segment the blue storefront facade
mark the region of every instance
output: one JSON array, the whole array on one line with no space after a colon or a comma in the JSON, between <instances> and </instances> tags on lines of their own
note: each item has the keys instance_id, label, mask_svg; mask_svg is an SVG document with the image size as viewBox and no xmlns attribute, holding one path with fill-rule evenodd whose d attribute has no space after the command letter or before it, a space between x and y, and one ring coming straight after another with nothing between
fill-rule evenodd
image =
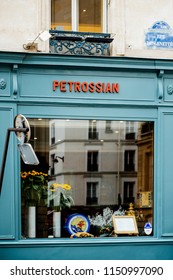
<instances>
[{"instance_id":1,"label":"blue storefront facade","mask_svg":"<svg viewBox=\"0 0 173 280\"><path fill-rule=\"evenodd\" d=\"M82 120L108 121L106 125L110 125L110 121L122 121L148 123L154 125L152 177L152 235L132 235L111 237L93 236L95 238L71 238L65 235L60 238L53 238L47 235L35 238L23 238L21 196L21 179L20 175L21 167L20 158L17 148L17 141L15 133L11 133L0 199L0 259L33 259L86 260L147 259L173 259L173 222L172 218L173 196L173 174L172 170L173 162L173 131L172 127L173 119L173 62L169 60L143 59L118 57L107 57L63 56L64 55L0 52L0 125L1 129L0 144L0 158L2 159L4 149L6 132L8 128L12 127L16 115L21 114L30 120L35 119ZM78 161L74 165L81 165ZM124 195L124 202L128 198ZM77 210L81 212L81 205ZM63 158L65 165L67 159ZM152 176L146 172L146 176ZM89 175L85 174L84 179ZM110 175L110 171L105 174ZM99 174L100 178L104 176ZM151 208L149 213L151 217Z\"/></svg>"}]
</instances>

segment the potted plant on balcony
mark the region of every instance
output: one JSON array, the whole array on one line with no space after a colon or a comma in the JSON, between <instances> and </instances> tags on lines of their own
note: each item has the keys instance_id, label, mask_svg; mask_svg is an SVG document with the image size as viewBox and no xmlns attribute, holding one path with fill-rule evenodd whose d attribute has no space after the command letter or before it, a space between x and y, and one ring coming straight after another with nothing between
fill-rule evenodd
<instances>
[{"instance_id":1,"label":"potted plant on balcony","mask_svg":"<svg viewBox=\"0 0 173 280\"><path fill-rule=\"evenodd\" d=\"M25 172L21 172L21 189L22 199L25 203L26 206L28 206L28 237L32 238L36 237L36 207L39 203L41 199L41 198L45 191L47 192L48 175L44 173L31 170L33 171Z\"/></svg>"}]
</instances>

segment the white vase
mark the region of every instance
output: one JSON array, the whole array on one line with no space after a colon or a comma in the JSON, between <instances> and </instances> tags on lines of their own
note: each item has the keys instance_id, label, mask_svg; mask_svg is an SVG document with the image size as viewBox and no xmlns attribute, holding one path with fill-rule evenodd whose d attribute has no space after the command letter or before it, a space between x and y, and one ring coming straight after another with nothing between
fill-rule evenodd
<instances>
[{"instance_id":1,"label":"white vase","mask_svg":"<svg viewBox=\"0 0 173 280\"><path fill-rule=\"evenodd\" d=\"M35 238L36 236L36 207L34 206L29 206L28 209L28 237L31 238Z\"/></svg>"},{"instance_id":2,"label":"white vase","mask_svg":"<svg viewBox=\"0 0 173 280\"><path fill-rule=\"evenodd\" d=\"M53 214L53 233L54 237L61 237L61 214L60 210L59 212L54 211Z\"/></svg>"}]
</instances>

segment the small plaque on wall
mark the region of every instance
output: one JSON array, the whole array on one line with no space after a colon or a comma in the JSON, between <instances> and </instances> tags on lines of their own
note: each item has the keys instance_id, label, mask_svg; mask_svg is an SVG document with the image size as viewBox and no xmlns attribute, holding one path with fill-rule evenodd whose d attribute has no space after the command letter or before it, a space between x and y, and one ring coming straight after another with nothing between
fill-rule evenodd
<instances>
[{"instance_id":1,"label":"small plaque on wall","mask_svg":"<svg viewBox=\"0 0 173 280\"><path fill-rule=\"evenodd\" d=\"M115 234L119 235L120 234L131 235L133 234L138 235L138 230L135 216L129 215L121 216L117 216L113 215L113 222L114 230Z\"/></svg>"},{"instance_id":2,"label":"small plaque on wall","mask_svg":"<svg viewBox=\"0 0 173 280\"><path fill-rule=\"evenodd\" d=\"M143 208L148 207L146 208L151 207L152 207L152 192L150 191L146 192L138 192L137 197L137 199L139 207Z\"/></svg>"}]
</instances>

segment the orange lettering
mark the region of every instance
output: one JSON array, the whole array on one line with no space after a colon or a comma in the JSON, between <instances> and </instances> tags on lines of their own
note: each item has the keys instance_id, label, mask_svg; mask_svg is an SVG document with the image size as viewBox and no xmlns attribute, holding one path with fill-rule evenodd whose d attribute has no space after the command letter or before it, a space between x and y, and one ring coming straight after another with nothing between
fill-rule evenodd
<instances>
[{"instance_id":1,"label":"orange lettering","mask_svg":"<svg viewBox=\"0 0 173 280\"><path fill-rule=\"evenodd\" d=\"M87 92L88 90L88 83L87 82L83 82L81 85L82 89L83 92Z\"/></svg>"},{"instance_id":2,"label":"orange lettering","mask_svg":"<svg viewBox=\"0 0 173 280\"><path fill-rule=\"evenodd\" d=\"M74 83L75 82L70 81L68 82L69 86L69 91L72 92L72 87Z\"/></svg>"},{"instance_id":3,"label":"orange lettering","mask_svg":"<svg viewBox=\"0 0 173 280\"><path fill-rule=\"evenodd\" d=\"M56 79L54 82L53 80L53 91L57 90L56 89L60 84Z\"/></svg>"},{"instance_id":4,"label":"orange lettering","mask_svg":"<svg viewBox=\"0 0 173 280\"><path fill-rule=\"evenodd\" d=\"M117 83L103 83L99 82L95 84L94 82L89 82L91 83L86 82L80 83L82 82L65 81L61 80L63 81L54 80L53 83L53 91L56 91L57 87L60 87L60 91L63 92L67 92L67 90L69 90L71 93L74 89L74 92L88 92L107 93L119 93L119 84ZM68 89L67 88L67 84L69 85Z\"/></svg>"},{"instance_id":5,"label":"orange lettering","mask_svg":"<svg viewBox=\"0 0 173 280\"><path fill-rule=\"evenodd\" d=\"M101 83L97 83L96 86L96 92L101 93L102 89L102 84Z\"/></svg>"},{"instance_id":6,"label":"orange lettering","mask_svg":"<svg viewBox=\"0 0 173 280\"><path fill-rule=\"evenodd\" d=\"M118 83L114 84L113 82L112 87L112 92L120 93L119 92L119 84Z\"/></svg>"},{"instance_id":7,"label":"orange lettering","mask_svg":"<svg viewBox=\"0 0 173 280\"><path fill-rule=\"evenodd\" d=\"M75 87L74 91L77 92L77 91L80 92L81 91L80 86L80 82L75 82L74 87L75 85Z\"/></svg>"},{"instance_id":8,"label":"orange lettering","mask_svg":"<svg viewBox=\"0 0 173 280\"><path fill-rule=\"evenodd\" d=\"M60 91L62 92L66 92L66 81L61 81L60 84Z\"/></svg>"},{"instance_id":9,"label":"orange lettering","mask_svg":"<svg viewBox=\"0 0 173 280\"><path fill-rule=\"evenodd\" d=\"M111 83L107 83L106 88L106 92L105 90L106 93L109 92L111 93L112 91L110 84Z\"/></svg>"},{"instance_id":10,"label":"orange lettering","mask_svg":"<svg viewBox=\"0 0 173 280\"><path fill-rule=\"evenodd\" d=\"M92 81L89 85L89 90L90 92L94 92L94 85L95 85Z\"/></svg>"},{"instance_id":11,"label":"orange lettering","mask_svg":"<svg viewBox=\"0 0 173 280\"><path fill-rule=\"evenodd\" d=\"M105 90L105 83L102 83L102 91L104 94Z\"/></svg>"}]
</instances>

